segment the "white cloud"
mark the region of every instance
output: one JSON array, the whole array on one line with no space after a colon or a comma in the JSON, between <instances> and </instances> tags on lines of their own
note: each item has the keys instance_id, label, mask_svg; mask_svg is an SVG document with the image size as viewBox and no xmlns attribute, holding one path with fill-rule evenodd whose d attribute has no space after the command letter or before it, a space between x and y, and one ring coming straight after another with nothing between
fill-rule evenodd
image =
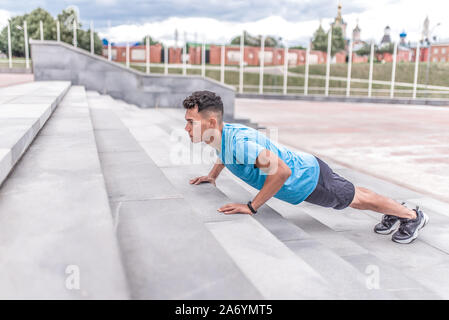
<instances>
[{"instance_id":1,"label":"white cloud","mask_svg":"<svg viewBox=\"0 0 449 320\"><path fill-rule=\"evenodd\" d=\"M4 27L7 23L9 18L12 16L11 12L4 10L0 9L0 29Z\"/></svg>"},{"instance_id":2,"label":"white cloud","mask_svg":"<svg viewBox=\"0 0 449 320\"><path fill-rule=\"evenodd\" d=\"M108 6L116 5L117 4L117 0L95 0L95 2L97 5Z\"/></svg>"},{"instance_id":3,"label":"white cloud","mask_svg":"<svg viewBox=\"0 0 449 320\"><path fill-rule=\"evenodd\" d=\"M434 29L434 34L441 38L449 38L449 23L446 17L449 9L449 2L438 0L400 0L393 2L390 0L377 0L367 2L366 9L363 13L347 15L343 17L348 23L348 29L352 30L355 26L357 18L359 19L359 25L362 30L362 38L369 39L373 38L379 42L383 34L383 29L388 25L391 29L391 35L393 40L398 40L400 34L404 29L408 35L408 40L415 42L421 39L421 35L424 19L429 16L431 28L438 23L443 23L438 28Z\"/></svg>"},{"instance_id":4,"label":"white cloud","mask_svg":"<svg viewBox=\"0 0 449 320\"><path fill-rule=\"evenodd\" d=\"M317 17L322 16L322 25L326 30L337 11L338 0L283 0L278 2L262 1L252 1L253 10L248 10L243 0L234 0L226 2L222 0L211 0L204 6L200 0L171 0L170 4L176 4L182 9L175 11L161 5L166 3L162 1L145 2L146 5L158 3L158 6L133 6L133 4L144 3L136 0L95 0L91 2L87 0L73 0L69 2L79 5L82 15L86 16L86 27L92 18L96 26L104 25L109 16L113 21L117 19L116 13L119 12L120 21L135 21L143 15L135 16L135 11L139 10L148 20L169 15L174 15L156 22L132 23L117 25L111 28L98 29L102 37L109 38L115 42L140 41L144 35L148 34L168 44L174 44L174 31L178 28L180 44L185 30L188 34L189 41L194 40L196 32L199 42L204 37L207 42L221 43L227 42L233 37L240 34L243 29L254 35L262 34L282 37L290 45L298 44L306 45L320 23ZM449 21L445 19L449 10L449 1L435 0L341 0L343 17L348 24L346 36L350 37L357 20L362 30L362 38L366 40L373 39L380 42L385 26L390 25L392 39L397 41L399 33L405 30L410 41L414 42L420 39L424 19L428 14L431 28L438 22L442 23L433 33L442 39L449 38ZM0 27L4 26L9 18L17 13L0 8ZM268 12L266 17L245 22L236 20L240 15L258 17L263 16ZM93 3L97 5L97 18L89 16L92 12L84 4ZM184 9L186 5L190 6L197 16L189 17ZM298 16L298 22L291 18ZM51 6L48 1L45 8ZM225 6L228 10L223 12Z\"/></svg>"},{"instance_id":5,"label":"white cloud","mask_svg":"<svg viewBox=\"0 0 449 320\"><path fill-rule=\"evenodd\" d=\"M316 21L298 22L289 22L283 18L278 16L272 16L253 22L240 23L221 21L210 18L181 18L177 17L169 18L160 22L148 23L140 25L122 25L103 30L100 34L101 37L109 38L114 42L139 41L147 34L161 41L170 45L174 43L175 28L178 30L180 44L184 38L184 32L187 32L188 41L195 41L195 32L198 42L204 39L208 42L221 43L229 42L235 36L241 34L242 30L246 30L251 34L256 35L260 34L281 36L284 39L290 42L302 39L305 41L318 26L320 22Z\"/></svg>"}]
</instances>

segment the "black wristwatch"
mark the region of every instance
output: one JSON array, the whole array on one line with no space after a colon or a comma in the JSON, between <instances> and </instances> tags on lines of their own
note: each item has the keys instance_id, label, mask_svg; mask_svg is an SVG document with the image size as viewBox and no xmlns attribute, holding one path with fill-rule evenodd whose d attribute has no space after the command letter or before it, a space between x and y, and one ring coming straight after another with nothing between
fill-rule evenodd
<instances>
[{"instance_id":1,"label":"black wristwatch","mask_svg":"<svg viewBox=\"0 0 449 320\"><path fill-rule=\"evenodd\" d=\"M257 212L252 206L252 201L249 201L247 204L248 207L253 214L256 214Z\"/></svg>"}]
</instances>

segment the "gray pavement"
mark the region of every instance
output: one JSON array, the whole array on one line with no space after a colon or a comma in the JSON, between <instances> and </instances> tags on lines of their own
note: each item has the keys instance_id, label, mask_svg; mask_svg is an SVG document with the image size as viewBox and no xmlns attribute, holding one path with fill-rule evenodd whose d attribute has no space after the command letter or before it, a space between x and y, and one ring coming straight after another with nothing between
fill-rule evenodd
<instances>
[{"instance_id":1,"label":"gray pavement","mask_svg":"<svg viewBox=\"0 0 449 320\"><path fill-rule=\"evenodd\" d=\"M215 152L207 146L192 145L184 130L184 111L179 109L141 109L134 105L74 85L60 102L47 109L37 106L25 110L22 106L31 102L28 97L16 97L17 109L5 103L4 116L26 111L34 121L23 124L11 117L4 122L20 127L35 125L36 137L13 170L6 168L12 156L11 148L0 148L0 169L11 172L0 190L0 298L110 299L429 299L449 299L449 250L446 231L449 226L449 217L446 204L430 195L350 167L338 159L323 157L333 169L357 184L406 202L408 206L421 205L432 220L415 242L409 245L399 245L371 230L381 217L378 213L347 208L338 211L305 203L294 206L276 199L269 200L256 215L227 215L217 212L218 207L231 202L245 202L258 192L224 169L215 186L208 184L194 186L188 183L188 179L208 173L215 159ZM70 288L74 266L81 276L80 289ZM36 104L50 103L43 94ZM11 88L11 92L27 95L23 89Z\"/></svg>"}]
</instances>

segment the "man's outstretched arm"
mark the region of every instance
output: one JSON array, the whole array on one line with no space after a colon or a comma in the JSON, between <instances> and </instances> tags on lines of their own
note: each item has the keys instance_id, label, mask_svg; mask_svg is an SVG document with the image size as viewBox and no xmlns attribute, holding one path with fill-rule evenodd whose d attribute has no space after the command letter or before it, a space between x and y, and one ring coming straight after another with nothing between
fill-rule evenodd
<instances>
[{"instance_id":1,"label":"man's outstretched arm","mask_svg":"<svg viewBox=\"0 0 449 320\"><path fill-rule=\"evenodd\" d=\"M252 203L252 207L256 210L277 193L281 189L285 182L291 175L291 170L285 163L285 162L272 152L266 149L264 149L257 158L255 164L258 168L266 173L267 177L262 188L253 200ZM231 203L233 204L226 204L217 211L230 214L235 213L243 213L252 214L252 213L246 204Z\"/></svg>"}]
</instances>

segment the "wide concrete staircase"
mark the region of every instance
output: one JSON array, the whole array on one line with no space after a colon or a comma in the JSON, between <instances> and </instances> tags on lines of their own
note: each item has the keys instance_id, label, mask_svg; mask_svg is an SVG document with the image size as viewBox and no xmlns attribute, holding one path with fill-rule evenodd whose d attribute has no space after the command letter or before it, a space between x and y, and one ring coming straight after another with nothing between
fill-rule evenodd
<instances>
[{"instance_id":1,"label":"wide concrete staircase","mask_svg":"<svg viewBox=\"0 0 449 320\"><path fill-rule=\"evenodd\" d=\"M23 104L19 108L32 110L24 114L48 118L26 139L0 137L2 161L0 173L7 177L0 189L0 298L75 299L449 299L449 253L447 204L337 165L326 159L334 169L358 185L365 186L411 205L422 204L432 221L412 245L399 245L371 231L381 216L373 212L348 209L337 211L304 203L294 206L272 198L255 216L221 214L216 209L229 202L248 202L257 192L224 169L215 186L209 184L189 185L189 179L208 173L214 160L214 151L206 146L192 145L183 129L185 124L182 109L142 109L105 95L63 82L36 83L9 88ZM44 95L52 91L51 99L41 101L55 107L41 109L42 116L31 106L36 100L28 98L33 87ZM0 93L0 117L11 109ZM14 119L5 117L5 123L14 123Z\"/></svg>"}]
</instances>

